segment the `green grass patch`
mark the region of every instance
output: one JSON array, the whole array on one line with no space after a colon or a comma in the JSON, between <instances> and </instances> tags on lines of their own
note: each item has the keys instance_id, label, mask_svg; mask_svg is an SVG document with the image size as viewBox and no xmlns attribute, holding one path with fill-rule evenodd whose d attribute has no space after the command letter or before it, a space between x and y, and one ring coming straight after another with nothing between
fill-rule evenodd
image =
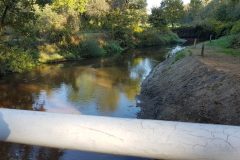
<instances>
[{"instance_id":1,"label":"green grass patch","mask_svg":"<svg viewBox=\"0 0 240 160\"><path fill-rule=\"evenodd\" d=\"M206 44L210 47L213 47L217 49L218 51L228 55L236 56L240 56L240 46L237 45L240 43L240 42L237 41L239 41L239 37L240 35L228 35L212 41L211 43L209 42Z\"/></svg>"},{"instance_id":2,"label":"green grass patch","mask_svg":"<svg viewBox=\"0 0 240 160\"><path fill-rule=\"evenodd\" d=\"M192 55L191 51L186 49L183 50L178 52L177 51L174 62L176 62L186 57L187 56Z\"/></svg>"},{"instance_id":3,"label":"green grass patch","mask_svg":"<svg viewBox=\"0 0 240 160\"><path fill-rule=\"evenodd\" d=\"M218 39L214 40L210 43L209 41L207 44L208 46L217 47L226 48L230 48L232 43L232 41L234 37L233 35L228 35L230 36L225 36Z\"/></svg>"}]
</instances>

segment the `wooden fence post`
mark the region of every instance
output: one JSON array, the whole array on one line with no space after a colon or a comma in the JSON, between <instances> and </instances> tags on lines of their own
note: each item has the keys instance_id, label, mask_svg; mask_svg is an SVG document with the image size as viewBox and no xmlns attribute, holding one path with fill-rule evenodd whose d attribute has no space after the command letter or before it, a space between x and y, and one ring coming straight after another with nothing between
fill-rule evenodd
<instances>
[{"instance_id":1,"label":"wooden fence post","mask_svg":"<svg viewBox=\"0 0 240 160\"><path fill-rule=\"evenodd\" d=\"M197 38L195 38L194 41L194 48L196 48L197 40Z\"/></svg>"},{"instance_id":2,"label":"wooden fence post","mask_svg":"<svg viewBox=\"0 0 240 160\"><path fill-rule=\"evenodd\" d=\"M212 41L212 33L210 36L210 44Z\"/></svg>"},{"instance_id":3,"label":"wooden fence post","mask_svg":"<svg viewBox=\"0 0 240 160\"><path fill-rule=\"evenodd\" d=\"M204 57L205 44L203 42L201 52L201 56Z\"/></svg>"}]
</instances>

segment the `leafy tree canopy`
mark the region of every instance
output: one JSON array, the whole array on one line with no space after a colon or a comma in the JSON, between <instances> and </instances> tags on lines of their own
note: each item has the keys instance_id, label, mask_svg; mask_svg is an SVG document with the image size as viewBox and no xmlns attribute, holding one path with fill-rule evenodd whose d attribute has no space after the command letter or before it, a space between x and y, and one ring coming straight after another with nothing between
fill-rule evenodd
<instances>
[{"instance_id":1,"label":"leafy tree canopy","mask_svg":"<svg viewBox=\"0 0 240 160\"><path fill-rule=\"evenodd\" d=\"M84 13L86 10L86 6L88 2L88 0L54 0L53 2L53 6L58 9L61 10L73 10L78 12L79 13Z\"/></svg>"},{"instance_id":2,"label":"leafy tree canopy","mask_svg":"<svg viewBox=\"0 0 240 160\"><path fill-rule=\"evenodd\" d=\"M14 25L16 25L21 22L25 22L29 19L32 19L33 17L33 7L34 1L32 0L3 0L1 1L0 2L0 27L2 27L7 23Z\"/></svg>"},{"instance_id":3,"label":"leafy tree canopy","mask_svg":"<svg viewBox=\"0 0 240 160\"><path fill-rule=\"evenodd\" d=\"M87 15L91 16L98 17L105 15L109 12L110 8L110 7L109 3L105 0L89 0L88 5L87 3L86 11Z\"/></svg>"},{"instance_id":4,"label":"leafy tree canopy","mask_svg":"<svg viewBox=\"0 0 240 160\"><path fill-rule=\"evenodd\" d=\"M163 28L167 26L167 22L165 17L164 12L162 8L152 8L151 12L153 13L149 16L149 23L156 28L160 28L159 29Z\"/></svg>"},{"instance_id":5,"label":"leafy tree canopy","mask_svg":"<svg viewBox=\"0 0 240 160\"><path fill-rule=\"evenodd\" d=\"M152 15L150 15L149 20L149 21L153 26L158 27L166 26L167 24L171 24L173 28L174 26L174 24L180 22L180 21L184 14L184 8L182 0L163 0L161 3L160 7L152 9Z\"/></svg>"}]
</instances>

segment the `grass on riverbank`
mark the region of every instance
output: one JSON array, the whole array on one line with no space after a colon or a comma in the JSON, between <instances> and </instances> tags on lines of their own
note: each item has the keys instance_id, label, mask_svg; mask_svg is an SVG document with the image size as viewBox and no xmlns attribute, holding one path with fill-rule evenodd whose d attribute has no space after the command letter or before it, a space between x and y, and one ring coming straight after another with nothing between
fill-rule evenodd
<instances>
[{"instance_id":1,"label":"grass on riverbank","mask_svg":"<svg viewBox=\"0 0 240 160\"><path fill-rule=\"evenodd\" d=\"M188 56L191 56L193 53L193 51L191 50L187 47L182 50L176 53L176 55L175 55L173 63L174 63Z\"/></svg>"},{"instance_id":2,"label":"grass on riverbank","mask_svg":"<svg viewBox=\"0 0 240 160\"><path fill-rule=\"evenodd\" d=\"M175 58L174 63L184 58L189 55L190 55L191 52L187 49L183 49L185 50L182 50L176 53L176 54Z\"/></svg>"},{"instance_id":3,"label":"grass on riverbank","mask_svg":"<svg viewBox=\"0 0 240 160\"><path fill-rule=\"evenodd\" d=\"M222 37L218 39L214 40L211 42L207 42L207 47L208 47L212 48L216 50L216 53L223 53L229 55L236 56L240 56L240 34L236 35L231 35Z\"/></svg>"},{"instance_id":4,"label":"grass on riverbank","mask_svg":"<svg viewBox=\"0 0 240 160\"><path fill-rule=\"evenodd\" d=\"M233 35L225 36L215 40L204 42L206 44L205 49L205 53L208 54L223 54L233 56L240 56L240 36L239 34L237 35ZM182 59L187 56L194 54L196 55L200 55L202 43L199 43L196 48L193 46L186 47L185 49L180 51L177 54L176 52L174 63Z\"/></svg>"}]
</instances>

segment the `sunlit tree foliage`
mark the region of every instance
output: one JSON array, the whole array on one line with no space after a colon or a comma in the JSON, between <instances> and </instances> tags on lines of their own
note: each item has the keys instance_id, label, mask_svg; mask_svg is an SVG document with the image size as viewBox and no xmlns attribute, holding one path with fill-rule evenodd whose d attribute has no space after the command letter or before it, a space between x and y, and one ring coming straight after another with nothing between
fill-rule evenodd
<instances>
[{"instance_id":1,"label":"sunlit tree foliage","mask_svg":"<svg viewBox=\"0 0 240 160\"><path fill-rule=\"evenodd\" d=\"M22 24L26 22L30 19L32 19L34 14L33 11L32 4L33 6L34 2L33 0L1 0L0 3L0 27L2 27L6 24L17 25Z\"/></svg>"},{"instance_id":2,"label":"sunlit tree foliage","mask_svg":"<svg viewBox=\"0 0 240 160\"><path fill-rule=\"evenodd\" d=\"M88 0L54 0L53 2L53 6L60 10L72 10L76 11L80 13L82 13L86 11L86 7Z\"/></svg>"}]
</instances>

